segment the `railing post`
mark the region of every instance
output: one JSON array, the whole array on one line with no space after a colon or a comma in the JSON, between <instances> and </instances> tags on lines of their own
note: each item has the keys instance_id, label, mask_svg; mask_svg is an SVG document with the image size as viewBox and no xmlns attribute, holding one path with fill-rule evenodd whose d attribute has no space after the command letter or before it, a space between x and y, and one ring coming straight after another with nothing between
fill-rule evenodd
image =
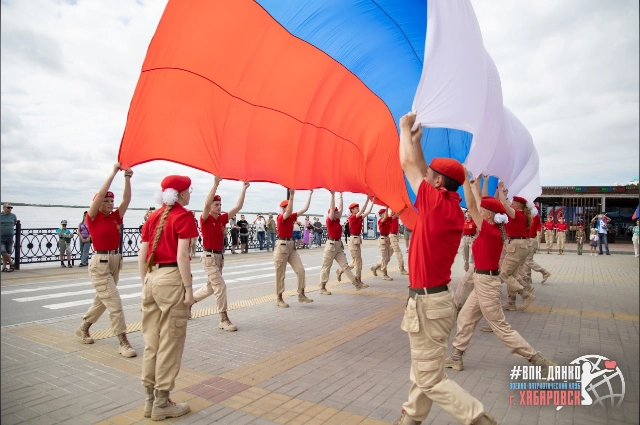
<instances>
[{"instance_id":1,"label":"railing post","mask_svg":"<svg viewBox=\"0 0 640 425\"><path fill-rule=\"evenodd\" d=\"M14 266L15 270L20 270L20 258L21 244L20 246L21 240L21 224L20 219L16 221L15 233L15 237L14 250L15 254L14 261Z\"/></svg>"},{"instance_id":2,"label":"railing post","mask_svg":"<svg viewBox=\"0 0 640 425\"><path fill-rule=\"evenodd\" d=\"M119 251L122 257L123 253L124 234L124 223L121 223L120 226L120 234Z\"/></svg>"}]
</instances>

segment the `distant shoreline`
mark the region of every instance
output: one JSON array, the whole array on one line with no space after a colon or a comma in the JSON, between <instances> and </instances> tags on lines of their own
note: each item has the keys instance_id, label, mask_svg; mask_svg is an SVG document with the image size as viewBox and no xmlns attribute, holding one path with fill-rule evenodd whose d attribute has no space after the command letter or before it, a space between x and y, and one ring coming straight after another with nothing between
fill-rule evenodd
<instances>
[{"instance_id":1,"label":"distant shoreline","mask_svg":"<svg viewBox=\"0 0 640 425\"><path fill-rule=\"evenodd\" d=\"M14 206L22 206L45 207L71 208L82 209L88 209L90 206L65 205L49 204L38 204L24 203L12 202L11 204ZM263 212L240 211L245 214L259 215L265 215L269 213ZM128 210L138 210L145 211L149 208L143 208L129 207ZM318 216L322 218L323 214L306 213L305 216ZM197 209L191 211L199 212L203 211ZM3 204L5 202L0 202Z\"/></svg>"}]
</instances>

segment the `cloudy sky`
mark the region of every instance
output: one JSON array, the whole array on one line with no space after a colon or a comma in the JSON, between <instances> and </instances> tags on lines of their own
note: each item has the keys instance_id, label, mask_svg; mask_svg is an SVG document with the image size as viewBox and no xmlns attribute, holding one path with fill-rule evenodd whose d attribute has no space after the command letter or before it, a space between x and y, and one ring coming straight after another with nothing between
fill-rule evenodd
<instances>
[{"instance_id":1,"label":"cloudy sky","mask_svg":"<svg viewBox=\"0 0 640 425\"><path fill-rule=\"evenodd\" d=\"M53 1L35 0L1 0L1 201L79 205L86 205L115 163L129 105L146 52L167 0ZM530 131L540 156L540 177L543 185L606 185L626 183L639 175L639 8L637 0L496 0L488 1L472 0L486 45L501 74L504 102ZM135 166L133 207L147 207L161 178L168 173L189 174L194 181L193 209L201 205L213 178L205 173L163 161ZM286 196L284 187L256 182L250 187L244 211L265 211ZM323 190L315 192L310 212L319 213L328 207L328 193ZM241 183L224 181L220 192L228 200L236 197ZM345 202L362 201L363 195L345 194ZM121 194L123 177L118 176L112 188ZM297 197L306 199L306 190Z\"/></svg>"}]
</instances>

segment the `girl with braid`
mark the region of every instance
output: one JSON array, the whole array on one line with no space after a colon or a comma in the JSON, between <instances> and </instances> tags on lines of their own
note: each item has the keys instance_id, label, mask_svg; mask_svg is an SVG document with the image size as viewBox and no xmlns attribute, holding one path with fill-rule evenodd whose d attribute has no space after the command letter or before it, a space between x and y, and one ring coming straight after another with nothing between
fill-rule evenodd
<instances>
[{"instance_id":1,"label":"girl with braid","mask_svg":"<svg viewBox=\"0 0 640 425\"><path fill-rule=\"evenodd\" d=\"M142 328L145 345L142 368L142 383L145 388L146 398L144 416L156 421L184 415L190 411L189 405L185 403L174 403L169 398L169 392L173 390L180 367L184 348L189 308L194 302L189 252L191 239L198 236L198 231L191 212L183 207L189 205L191 179L185 176L170 175L161 181L163 206L150 215L142 230L142 243L139 254L139 272L143 284L142 297L143 314Z\"/></svg>"},{"instance_id":2,"label":"girl with braid","mask_svg":"<svg viewBox=\"0 0 640 425\"><path fill-rule=\"evenodd\" d=\"M538 352L516 331L507 323L502 309L500 305L501 287L499 260L504 241L508 239L504 224L508 222L507 211L501 202L492 197L481 197L478 185L474 183L472 188L470 181L466 178L463 186L468 210L477 226L479 233L472 247L475 261L475 271L473 275L473 289L459 314L457 321L457 330L453 343L452 353L445 361L445 367L460 371L464 369L462 357L468 346L476 326L484 315L495 334L514 355L527 359L532 365L541 366L541 374L543 379L548 376L549 367L556 366L554 362L547 360Z\"/></svg>"}]
</instances>

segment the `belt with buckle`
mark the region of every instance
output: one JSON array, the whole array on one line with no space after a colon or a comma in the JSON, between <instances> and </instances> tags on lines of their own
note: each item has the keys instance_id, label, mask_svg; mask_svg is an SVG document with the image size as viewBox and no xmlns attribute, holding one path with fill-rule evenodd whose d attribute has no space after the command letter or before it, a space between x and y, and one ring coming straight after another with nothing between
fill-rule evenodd
<instances>
[{"instance_id":1,"label":"belt with buckle","mask_svg":"<svg viewBox=\"0 0 640 425\"><path fill-rule=\"evenodd\" d=\"M211 253L223 255L223 251L217 250L215 250L204 248L203 249L204 252L209 252Z\"/></svg>"},{"instance_id":2,"label":"belt with buckle","mask_svg":"<svg viewBox=\"0 0 640 425\"><path fill-rule=\"evenodd\" d=\"M277 238L280 240L288 241L292 241L294 239L290 238Z\"/></svg>"},{"instance_id":3,"label":"belt with buckle","mask_svg":"<svg viewBox=\"0 0 640 425\"><path fill-rule=\"evenodd\" d=\"M496 276L500 274L500 270L499 269L495 270L486 270L476 269L473 271L477 274L488 275L492 276Z\"/></svg>"},{"instance_id":4,"label":"belt with buckle","mask_svg":"<svg viewBox=\"0 0 640 425\"><path fill-rule=\"evenodd\" d=\"M519 236L517 237L509 237L510 240L523 239L527 239L524 237Z\"/></svg>"},{"instance_id":5,"label":"belt with buckle","mask_svg":"<svg viewBox=\"0 0 640 425\"><path fill-rule=\"evenodd\" d=\"M360 234L350 234L351 237L360 237Z\"/></svg>"},{"instance_id":6,"label":"belt with buckle","mask_svg":"<svg viewBox=\"0 0 640 425\"><path fill-rule=\"evenodd\" d=\"M118 250L98 250L97 252L96 250L96 254L118 254Z\"/></svg>"},{"instance_id":7,"label":"belt with buckle","mask_svg":"<svg viewBox=\"0 0 640 425\"><path fill-rule=\"evenodd\" d=\"M409 297L414 298L414 299L419 295L435 294L438 293L448 291L448 285L441 285L441 286L426 288L409 288Z\"/></svg>"},{"instance_id":8,"label":"belt with buckle","mask_svg":"<svg viewBox=\"0 0 640 425\"><path fill-rule=\"evenodd\" d=\"M328 240L332 241L339 242L342 240L340 239L336 239L328 238Z\"/></svg>"},{"instance_id":9,"label":"belt with buckle","mask_svg":"<svg viewBox=\"0 0 640 425\"><path fill-rule=\"evenodd\" d=\"M172 262L174 263L163 263L157 264L158 268L174 267L178 267L178 263L176 262Z\"/></svg>"}]
</instances>

